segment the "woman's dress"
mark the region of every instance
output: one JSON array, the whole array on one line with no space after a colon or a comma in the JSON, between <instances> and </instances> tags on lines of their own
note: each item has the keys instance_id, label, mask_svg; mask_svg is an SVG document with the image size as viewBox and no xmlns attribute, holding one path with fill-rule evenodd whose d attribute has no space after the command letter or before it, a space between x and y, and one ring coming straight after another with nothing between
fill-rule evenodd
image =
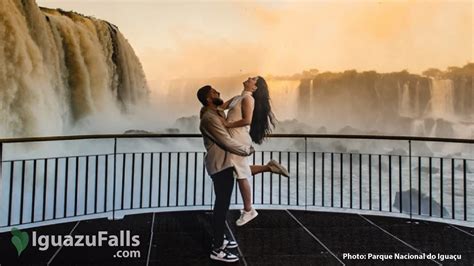
<instances>
[{"instance_id":1,"label":"woman's dress","mask_svg":"<svg viewBox=\"0 0 474 266\"><path fill-rule=\"evenodd\" d=\"M238 179L243 179L252 176L250 168L249 159L250 158L233 154L230 154L232 163L233 163L235 171L235 177ZM234 122L242 119L242 100L246 97L252 97L252 92L243 91L241 95L234 98L229 105L229 110L227 116L227 122ZM251 126L245 126L243 127L229 128L229 133L233 139L245 145L251 146L252 142L249 132Z\"/></svg>"}]
</instances>

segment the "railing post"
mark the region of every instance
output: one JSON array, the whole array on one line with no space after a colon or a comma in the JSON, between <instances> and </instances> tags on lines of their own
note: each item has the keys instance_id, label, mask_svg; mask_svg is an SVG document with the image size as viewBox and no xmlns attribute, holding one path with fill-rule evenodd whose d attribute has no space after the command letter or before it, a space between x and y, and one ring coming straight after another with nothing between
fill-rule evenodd
<instances>
[{"instance_id":1,"label":"railing post","mask_svg":"<svg viewBox=\"0 0 474 266\"><path fill-rule=\"evenodd\" d=\"M0 142L0 192L4 193L3 190L2 183L3 185L3 173L2 169L3 163L3 142ZM32 221L34 218L34 216L32 216ZM9 220L9 217L8 218Z\"/></svg>"},{"instance_id":2,"label":"railing post","mask_svg":"<svg viewBox=\"0 0 474 266\"><path fill-rule=\"evenodd\" d=\"M3 142L0 142L0 184L3 182L1 182L3 179L2 171L3 161Z\"/></svg>"},{"instance_id":3,"label":"railing post","mask_svg":"<svg viewBox=\"0 0 474 266\"><path fill-rule=\"evenodd\" d=\"M308 201L307 194L307 183L308 175L307 177L308 167L308 163L307 156L308 158L307 141L307 137L304 138L305 157L305 211L307 211L307 199Z\"/></svg>"},{"instance_id":4,"label":"railing post","mask_svg":"<svg viewBox=\"0 0 474 266\"><path fill-rule=\"evenodd\" d=\"M410 223L412 220L412 151L411 140L407 141L409 142L409 201L410 219Z\"/></svg>"},{"instance_id":5,"label":"railing post","mask_svg":"<svg viewBox=\"0 0 474 266\"><path fill-rule=\"evenodd\" d=\"M113 193L112 191L113 197L112 209L113 215L113 220L115 220L115 201L116 195L115 197L116 189L116 172L117 154L117 138L114 138L114 154L113 173Z\"/></svg>"}]
</instances>

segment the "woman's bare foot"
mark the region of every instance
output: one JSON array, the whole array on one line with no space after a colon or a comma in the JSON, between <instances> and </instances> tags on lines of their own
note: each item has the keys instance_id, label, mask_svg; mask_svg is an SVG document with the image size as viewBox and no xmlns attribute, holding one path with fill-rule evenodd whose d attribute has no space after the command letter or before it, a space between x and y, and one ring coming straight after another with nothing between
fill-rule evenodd
<instances>
[{"instance_id":1,"label":"woman's bare foot","mask_svg":"<svg viewBox=\"0 0 474 266\"><path fill-rule=\"evenodd\" d=\"M266 165L270 168L271 172L276 174L280 174L286 177L288 177L290 176L288 170L283 166L281 164L274 160L270 160Z\"/></svg>"}]
</instances>

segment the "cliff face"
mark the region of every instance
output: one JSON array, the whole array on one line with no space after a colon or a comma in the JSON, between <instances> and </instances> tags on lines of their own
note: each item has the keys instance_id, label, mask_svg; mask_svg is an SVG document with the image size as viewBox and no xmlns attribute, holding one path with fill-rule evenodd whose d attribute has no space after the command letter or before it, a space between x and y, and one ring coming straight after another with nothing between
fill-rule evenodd
<instances>
[{"instance_id":1,"label":"cliff face","mask_svg":"<svg viewBox=\"0 0 474 266\"><path fill-rule=\"evenodd\" d=\"M323 73L301 79L298 89L298 116L321 121L325 123L336 123L340 127L344 125L350 125L358 128L384 131L388 128L395 133L401 125L405 133L433 135L450 135L451 129L446 129L446 124L463 123L473 124L474 114L474 90L473 85L474 69L473 64L469 64L462 68L456 68L444 73L438 73L437 77L428 77L411 74L405 71L401 72L382 74L374 72L366 72L346 71L342 73ZM413 120L420 121L427 132L413 132Z\"/></svg>"},{"instance_id":2,"label":"cliff face","mask_svg":"<svg viewBox=\"0 0 474 266\"><path fill-rule=\"evenodd\" d=\"M144 73L141 65L131 46L115 26L107 22L75 13L37 7L35 0L3 0L0 6L0 86L0 136L15 136L59 134L66 128L82 118L95 114L105 112L119 114L146 100L148 96L148 90Z\"/></svg>"},{"instance_id":3,"label":"cliff face","mask_svg":"<svg viewBox=\"0 0 474 266\"><path fill-rule=\"evenodd\" d=\"M380 116L388 118L393 118L401 113L402 104L414 111L411 115L415 116L419 116L421 111L426 108L429 90L429 79L416 76L405 72L394 74L380 74L373 72L358 73L354 71L347 71L343 73L323 73L309 80L302 80L299 89L300 98L304 102L301 106L303 110L308 108L315 111L330 110L330 113L348 112L350 110L356 111L358 115L363 116L367 119L372 121ZM402 103L403 97L407 97L408 103ZM413 99L421 99L417 103ZM403 94L408 92L408 96Z\"/></svg>"},{"instance_id":4,"label":"cliff face","mask_svg":"<svg viewBox=\"0 0 474 266\"><path fill-rule=\"evenodd\" d=\"M474 138L474 89L472 85L473 76L472 63L462 68L434 76L411 74L407 72L386 73L346 71L342 73L309 73L283 77L265 77L269 86L272 109L280 122L274 132L285 133L322 133L407 135ZM197 89L206 84L210 84L221 92L221 96L226 100L241 93L243 81L254 74L222 78L211 78L172 80L159 84L165 110L162 111L179 117L196 115L201 107L195 95ZM195 132L196 127L188 127L179 122L176 126L185 132Z\"/></svg>"}]
</instances>

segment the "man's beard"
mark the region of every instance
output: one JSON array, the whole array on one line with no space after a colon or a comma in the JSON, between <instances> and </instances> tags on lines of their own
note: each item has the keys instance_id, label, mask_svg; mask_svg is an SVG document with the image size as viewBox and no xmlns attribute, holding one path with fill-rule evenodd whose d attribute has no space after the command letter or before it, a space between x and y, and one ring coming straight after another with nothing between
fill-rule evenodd
<instances>
[{"instance_id":1,"label":"man's beard","mask_svg":"<svg viewBox=\"0 0 474 266\"><path fill-rule=\"evenodd\" d=\"M224 103L224 101L222 99L218 98L214 98L212 101L214 105L219 106L223 105Z\"/></svg>"}]
</instances>

